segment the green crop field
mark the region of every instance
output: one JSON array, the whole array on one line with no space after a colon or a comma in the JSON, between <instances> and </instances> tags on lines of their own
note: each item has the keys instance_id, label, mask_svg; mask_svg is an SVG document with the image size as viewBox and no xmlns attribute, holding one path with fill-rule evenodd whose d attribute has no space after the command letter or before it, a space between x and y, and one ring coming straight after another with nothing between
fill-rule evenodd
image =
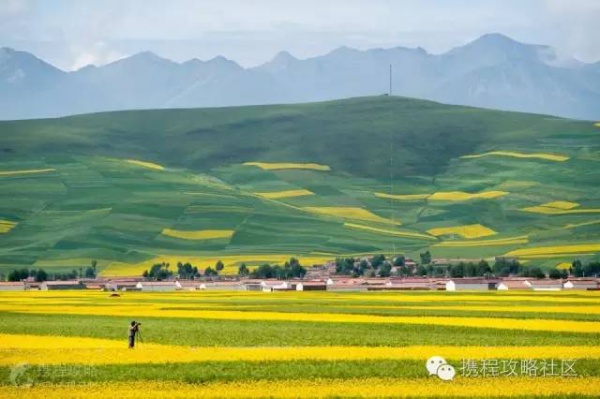
<instances>
[{"instance_id":1,"label":"green crop field","mask_svg":"<svg viewBox=\"0 0 600 399\"><path fill-rule=\"evenodd\" d=\"M84 268L95 258L102 275L139 275L155 261L189 261L201 269L223 258L226 273L235 273L238 264L276 263L297 255L305 266L340 256L367 253L404 254L413 257L428 249L437 258L475 259L502 255L517 256L527 264L553 268L557 263L595 258L600 251L599 129L591 122L453 106L397 97L372 97L310 104L208 109L112 112L42 120L0 122L0 273L23 267L60 271Z\"/></svg>"},{"instance_id":2,"label":"green crop field","mask_svg":"<svg viewBox=\"0 0 600 399\"><path fill-rule=\"evenodd\" d=\"M292 398L339 397L598 397L600 393L600 297L597 292L382 292L344 293L322 292L193 292L159 293L127 292L116 298L100 291L0 292L0 398L154 397L159 398L209 397L288 397ZM445 381L428 372L425 362L433 356L440 356L455 369L454 379ZM143 323L135 350L127 349L127 327L132 319Z\"/></svg>"}]
</instances>

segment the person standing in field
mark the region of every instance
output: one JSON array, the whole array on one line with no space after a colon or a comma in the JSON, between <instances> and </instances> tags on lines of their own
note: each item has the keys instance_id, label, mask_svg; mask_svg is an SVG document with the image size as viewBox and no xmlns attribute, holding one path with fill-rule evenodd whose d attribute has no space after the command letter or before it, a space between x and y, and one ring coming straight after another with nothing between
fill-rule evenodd
<instances>
[{"instance_id":1,"label":"person standing in field","mask_svg":"<svg viewBox=\"0 0 600 399\"><path fill-rule=\"evenodd\" d=\"M139 331L139 327L141 324L134 321L132 321L129 328L129 347L130 349L134 348L136 336Z\"/></svg>"}]
</instances>

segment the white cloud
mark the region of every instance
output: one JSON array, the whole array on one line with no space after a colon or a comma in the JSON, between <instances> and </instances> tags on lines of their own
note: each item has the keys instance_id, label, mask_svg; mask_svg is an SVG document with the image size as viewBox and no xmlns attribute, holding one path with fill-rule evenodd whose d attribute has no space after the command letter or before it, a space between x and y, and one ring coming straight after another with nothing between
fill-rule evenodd
<instances>
[{"instance_id":1,"label":"white cloud","mask_svg":"<svg viewBox=\"0 0 600 399\"><path fill-rule=\"evenodd\" d=\"M75 60L71 66L71 70L76 70L89 65L100 66L124 58L124 55L108 46L104 41L98 41L82 49L84 46L79 45L73 46L72 50L75 55Z\"/></svg>"}]
</instances>

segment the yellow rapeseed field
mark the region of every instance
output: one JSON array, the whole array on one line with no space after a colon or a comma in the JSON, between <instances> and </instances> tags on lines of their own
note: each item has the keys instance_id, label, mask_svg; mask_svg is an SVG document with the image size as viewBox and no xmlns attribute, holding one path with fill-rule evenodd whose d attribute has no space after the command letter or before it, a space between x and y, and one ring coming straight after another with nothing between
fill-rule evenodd
<instances>
[{"instance_id":1,"label":"yellow rapeseed field","mask_svg":"<svg viewBox=\"0 0 600 399\"><path fill-rule=\"evenodd\" d=\"M145 167L150 169L159 170L163 170L166 169L162 166L158 164L150 162L144 161L127 159L125 162L135 165Z\"/></svg>"},{"instance_id":2,"label":"yellow rapeseed field","mask_svg":"<svg viewBox=\"0 0 600 399\"><path fill-rule=\"evenodd\" d=\"M348 228L363 230L382 234L401 237L431 240L437 241L436 237L419 233L407 231L401 231L385 229L351 223L344 223L344 226Z\"/></svg>"},{"instance_id":3,"label":"yellow rapeseed field","mask_svg":"<svg viewBox=\"0 0 600 399\"><path fill-rule=\"evenodd\" d=\"M428 197L428 201L464 201L474 199L491 199L507 195L509 193L505 191L485 191L478 193L470 193L459 191L454 191L450 192L437 192Z\"/></svg>"},{"instance_id":4,"label":"yellow rapeseed field","mask_svg":"<svg viewBox=\"0 0 600 399\"><path fill-rule=\"evenodd\" d=\"M187 231L177 230L166 228L162 230L162 235L189 240L197 240L218 239L225 238L230 239L236 231L232 230L207 230Z\"/></svg>"},{"instance_id":5,"label":"yellow rapeseed field","mask_svg":"<svg viewBox=\"0 0 600 399\"><path fill-rule=\"evenodd\" d=\"M520 256L543 255L551 255L575 253L591 253L600 251L600 243L591 243L589 244L581 244L557 246L539 247L527 248L515 250L507 253L506 256Z\"/></svg>"},{"instance_id":6,"label":"yellow rapeseed field","mask_svg":"<svg viewBox=\"0 0 600 399\"><path fill-rule=\"evenodd\" d=\"M34 169L22 170L4 171L0 171L0 176L11 176L15 175L34 174L52 172L56 170L52 168L46 168L44 169Z\"/></svg>"},{"instance_id":7,"label":"yellow rapeseed field","mask_svg":"<svg viewBox=\"0 0 600 399\"><path fill-rule=\"evenodd\" d=\"M600 333L600 323L584 321L533 319L516 319L483 317L479 318L465 317L444 317L386 316L359 314L318 313L288 313L257 311L250 312L226 310L197 310L165 309L159 306L153 306L147 305L142 308L136 305L106 306L44 306L40 305L36 307L1 304L0 310L22 313L99 315L110 316L127 316L135 314L141 317L160 317L235 320L299 321L316 322L361 323L377 323L423 325L456 326L479 328L510 329L519 330L592 333Z\"/></svg>"},{"instance_id":8,"label":"yellow rapeseed field","mask_svg":"<svg viewBox=\"0 0 600 399\"><path fill-rule=\"evenodd\" d=\"M568 262L561 262L555 266L556 269L563 270L569 270L572 266L572 264Z\"/></svg>"},{"instance_id":9,"label":"yellow rapeseed field","mask_svg":"<svg viewBox=\"0 0 600 399\"><path fill-rule=\"evenodd\" d=\"M567 229L579 227L584 226L596 224L600 223L600 220L592 220L594 221L582 222L583 223L569 224L565 225L564 228Z\"/></svg>"},{"instance_id":10,"label":"yellow rapeseed field","mask_svg":"<svg viewBox=\"0 0 600 399\"><path fill-rule=\"evenodd\" d=\"M476 238L490 236L497 233L493 230L480 224L474 224L472 225L454 226L448 227L444 227L429 229L427 232L432 235L436 236L449 235L459 235L465 238Z\"/></svg>"},{"instance_id":11,"label":"yellow rapeseed field","mask_svg":"<svg viewBox=\"0 0 600 399\"><path fill-rule=\"evenodd\" d=\"M334 216L347 219L352 219L375 222L389 224L401 224L397 221L392 222L391 220L383 218L363 208L353 207L304 207L303 209L309 212L330 216Z\"/></svg>"},{"instance_id":12,"label":"yellow rapeseed field","mask_svg":"<svg viewBox=\"0 0 600 399\"><path fill-rule=\"evenodd\" d=\"M600 128L600 122L598 122L593 125Z\"/></svg>"},{"instance_id":13,"label":"yellow rapeseed field","mask_svg":"<svg viewBox=\"0 0 600 399\"><path fill-rule=\"evenodd\" d=\"M256 162L246 162L242 165L249 166L255 166L260 168L264 170L275 170L298 169L303 169L321 171L330 171L331 169L328 165L324 165L313 163L278 163Z\"/></svg>"},{"instance_id":14,"label":"yellow rapeseed field","mask_svg":"<svg viewBox=\"0 0 600 399\"><path fill-rule=\"evenodd\" d=\"M280 199L297 197L304 196L315 195L311 191L304 189L299 189L295 190L289 190L273 192L258 192L254 193L254 194L264 198L271 199Z\"/></svg>"},{"instance_id":15,"label":"yellow rapeseed field","mask_svg":"<svg viewBox=\"0 0 600 399\"><path fill-rule=\"evenodd\" d=\"M551 203L544 204L537 206L527 207L520 210L533 213L536 213L554 215L577 214L600 213L600 208L593 208L583 209L579 208L575 209L571 209L580 206L576 203L572 203L564 201L551 202Z\"/></svg>"},{"instance_id":16,"label":"yellow rapeseed field","mask_svg":"<svg viewBox=\"0 0 600 399\"><path fill-rule=\"evenodd\" d=\"M79 337L64 337L9 334L0 334L2 341L0 345L3 355L0 359L0 365L4 366L26 361L30 364L121 364L207 362L276 362L298 360L336 361L377 360L385 359L402 360L420 360L428 358L432 354L458 360L463 358L482 359L509 358L600 359L600 348L592 346L569 346L553 348L550 352L548 346L425 346L381 347L355 346L302 346L246 347L219 347L218 351L210 347L192 347L144 343L133 351L128 350L123 340L103 340ZM24 340L31 340L31 346L27 346Z\"/></svg>"},{"instance_id":17,"label":"yellow rapeseed field","mask_svg":"<svg viewBox=\"0 0 600 399\"><path fill-rule=\"evenodd\" d=\"M561 209L565 210L572 209L579 206L580 204L578 203L566 201L553 201L551 202L545 203L540 205L540 206Z\"/></svg>"},{"instance_id":18,"label":"yellow rapeseed field","mask_svg":"<svg viewBox=\"0 0 600 399\"><path fill-rule=\"evenodd\" d=\"M380 198L404 201L422 200L426 199L430 201L465 201L475 199L492 199L507 195L509 193L505 191L484 191L477 193L471 193L460 191L453 191L451 192L437 192L430 194L414 194L396 195L378 192L375 192L374 195Z\"/></svg>"},{"instance_id":19,"label":"yellow rapeseed field","mask_svg":"<svg viewBox=\"0 0 600 399\"><path fill-rule=\"evenodd\" d=\"M17 225L17 223L6 220L0 220L0 234L7 233Z\"/></svg>"},{"instance_id":20,"label":"yellow rapeseed field","mask_svg":"<svg viewBox=\"0 0 600 399\"><path fill-rule=\"evenodd\" d=\"M561 162L565 161L569 159L569 157L565 155L544 153L524 153L509 151L492 151L486 153L462 156L461 158L466 159L479 158L489 156L501 156L518 158L533 159L540 159Z\"/></svg>"},{"instance_id":21,"label":"yellow rapeseed field","mask_svg":"<svg viewBox=\"0 0 600 399\"><path fill-rule=\"evenodd\" d=\"M406 201L421 200L426 199L432 194L415 194L397 195L378 192L373 193L377 197L387 199L392 199L397 200Z\"/></svg>"},{"instance_id":22,"label":"yellow rapeseed field","mask_svg":"<svg viewBox=\"0 0 600 399\"><path fill-rule=\"evenodd\" d=\"M178 262L186 263L187 262L202 269L207 266L213 266L220 260L225 265L224 274L236 274L238 265L245 262L247 266L254 266L266 263L273 264L282 264L293 257L298 258L303 266L311 266L315 264L322 264L331 260L336 256L316 255L274 254L246 254L217 256L211 255L196 255L182 254L178 255L174 254L170 255L165 254L157 256L139 263L133 264L114 262L101 271L101 275L106 276L139 276L153 265L159 263L168 263L175 266Z\"/></svg>"},{"instance_id":23,"label":"yellow rapeseed field","mask_svg":"<svg viewBox=\"0 0 600 399\"><path fill-rule=\"evenodd\" d=\"M491 246L500 246L521 244L525 244L529 242L528 236L520 236L516 237L513 237L501 239L486 240L466 241L445 241L433 246L440 247L468 247Z\"/></svg>"},{"instance_id":24,"label":"yellow rapeseed field","mask_svg":"<svg viewBox=\"0 0 600 399\"><path fill-rule=\"evenodd\" d=\"M35 385L28 389L10 386L0 386L0 396L6 399L21 398L56 398L60 399L83 398L136 398L142 393L144 397L157 398L221 398L225 397L238 398L306 398L359 397L372 398L443 397L562 397L579 395L590 397L600 397L600 377L588 377L584 380L572 378L550 377L512 377L480 378L465 378L458 375L451 383L437 378L392 378L310 379L278 380L248 380L225 382L213 382L198 384L187 384L175 381L136 381L86 384L82 385Z\"/></svg>"}]
</instances>

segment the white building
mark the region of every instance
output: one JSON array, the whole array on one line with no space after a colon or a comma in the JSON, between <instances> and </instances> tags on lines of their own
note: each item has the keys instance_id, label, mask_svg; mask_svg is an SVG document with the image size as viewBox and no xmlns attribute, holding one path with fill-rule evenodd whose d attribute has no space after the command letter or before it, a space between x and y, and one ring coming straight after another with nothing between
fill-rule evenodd
<instances>
[{"instance_id":1,"label":"white building","mask_svg":"<svg viewBox=\"0 0 600 399\"><path fill-rule=\"evenodd\" d=\"M161 281L159 282L141 282L137 283L136 288L142 291L153 292L165 292L174 291L182 288L181 284L177 281Z\"/></svg>"},{"instance_id":2,"label":"white building","mask_svg":"<svg viewBox=\"0 0 600 399\"><path fill-rule=\"evenodd\" d=\"M478 279L460 278L458 279L452 279L446 282L445 285L446 291L468 291L472 290L481 291L496 290L498 282L494 280Z\"/></svg>"},{"instance_id":3,"label":"white building","mask_svg":"<svg viewBox=\"0 0 600 399\"><path fill-rule=\"evenodd\" d=\"M19 282L0 282L0 291L23 291L27 289L28 288L25 282L21 281L17 281Z\"/></svg>"},{"instance_id":4,"label":"white building","mask_svg":"<svg viewBox=\"0 0 600 399\"><path fill-rule=\"evenodd\" d=\"M526 285L524 280L504 280L498 283L497 289L498 291L517 290L529 290L531 289L530 285Z\"/></svg>"},{"instance_id":5,"label":"white building","mask_svg":"<svg viewBox=\"0 0 600 399\"><path fill-rule=\"evenodd\" d=\"M563 286L562 281L558 280L538 279L540 280L526 280L524 283L529 286L532 290L537 291L558 291L562 290Z\"/></svg>"},{"instance_id":6,"label":"white building","mask_svg":"<svg viewBox=\"0 0 600 399\"><path fill-rule=\"evenodd\" d=\"M567 280L563 285L563 289L576 290L595 290L599 288L598 282L594 280L578 280L572 279L574 280Z\"/></svg>"}]
</instances>

